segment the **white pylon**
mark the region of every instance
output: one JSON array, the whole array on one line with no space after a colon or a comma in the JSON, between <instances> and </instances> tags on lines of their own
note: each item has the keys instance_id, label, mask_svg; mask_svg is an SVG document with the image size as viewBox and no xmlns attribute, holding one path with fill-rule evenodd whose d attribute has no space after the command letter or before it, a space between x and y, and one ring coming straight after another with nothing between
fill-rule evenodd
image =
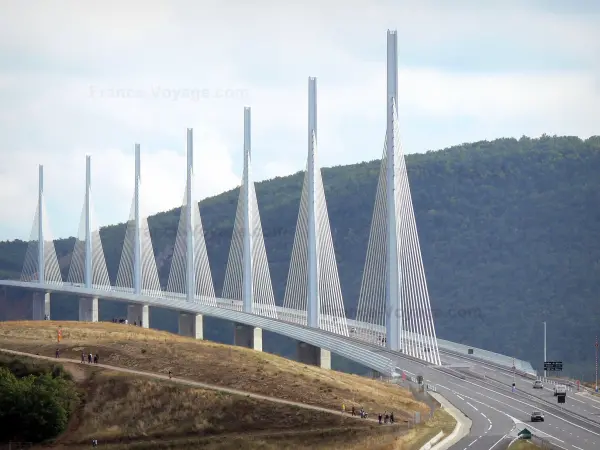
<instances>
[{"instance_id":1,"label":"white pylon","mask_svg":"<svg viewBox=\"0 0 600 450\"><path fill-rule=\"evenodd\" d=\"M140 295L141 294L159 297L163 296L160 283L153 246L146 215L142 212L141 201L141 164L140 145L135 143L135 162L134 195L126 229L125 237L115 285L116 289Z\"/></svg>"},{"instance_id":2,"label":"white pylon","mask_svg":"<svg viewBox=\"0 0 600 450\"><path fill-rule=\"evenodd\" d=\"M186 188L181 210L179 224L171 262L170 270L166 293L177 296L183 294L187 301L198 301L213 306L217 306L214 288L206 246L200 212L194 196L193 183L193 129L187 129L187 137L186 141L187 151Z\"/></svg>"},{"instance_id":3,"label":"white pylon","mask_svg":"<svg viewBox=\"0 0 600 450\"><path fill-rule=\"evenodd\" d=\"M437 342L417 231L404 156L400 144L397 107L397 35L395 31L387 31L387 85L386 102L387 112L386 135L367 254L358 307L357 320L371 328L365 339L374 340L394 351L399 351L435 364L440 364ZM385 326L385 336L377 331Z\"/></svg>"},{"instance_id":4,"label":"white pylon","mask_svg":"<svg viewBox=\"0 0 600 450\"><path fill-rule=\"evenodd\" d=\"M251 174L251 111L250 107L244 107L244 165L243 174L232 237L222 294L224 298L242 301L242 311L270 317L277 318L277 311L275 305L274 297L256 194Z\"/></svg>"},{"instance_id":5,"label":"white pylon","mask_svg":"<svg viewBox=\"0 0 600 450\"><path fill-rule=\"evenodd\" d=\"M99 227L95 227L92 206L91 179L91 158L88 154L86 157L86 177L84 206L82 212L79 229L71 259L67 281L76 284L82 284L89 289L95 288L108 290L112 289L107 269L101 240Z\"/></svg>"},{"instance_id":6,"label":"white pylon","mask_svg":"<svg viewBox=\"0 0 600 450\"><path fill-rule=\"evenodd\" d=\"M37 205L21 275L21 281L33 282L34 281L43 284L63 284L62 275L58 261L52 236L46 215L46 209L44 199L44 175L43 166L39 164L39 174L38 197Z\"/></svg>"},{"instance_id":7,"label":"white pylon","mask_svg":"<svg viewBox=\"0 0 600 450\"><path fill-rule=\"evenodd\" d=\"M300 201L300 206L284 299L284 307L299 312L286 319L313 327L323 329L347 336L348 330L331 233L321 174L316 161L317 137L316 78L309 77L308 151L307 168Z\"/></svg>"}]
</instances>

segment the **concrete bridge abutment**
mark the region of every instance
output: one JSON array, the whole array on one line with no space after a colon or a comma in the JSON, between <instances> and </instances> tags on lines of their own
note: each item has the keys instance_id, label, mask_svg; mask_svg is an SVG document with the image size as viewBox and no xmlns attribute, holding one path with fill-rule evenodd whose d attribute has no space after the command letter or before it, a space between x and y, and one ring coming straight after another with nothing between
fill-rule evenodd
<instances>
[{"instance_id":1,"label":"concrete bridge abutment","mask_svg":"<svg viewBox=\"0 0 600 450\"><path fill-rule=\"evenodd\" d=\"M178 331L180 335L189 337L193 337L195 339L203 339L203 317L201 314L187 313L180 313L179 314Z\"/></svg>"},{"instance_id":2,"label":"concrete bridge abutment","mask_svg":"<svg viewBox=\"0 0 600 450\"><path fill-rule=\"evenodd\" d=\"M144 328L149 328L149 305L137 304L129 304L127 311L127 318L128 324L132 325L135 324Z\"/></svg>"},{"instance_id":3,"label":"concrete bridge abutment","mask_svg":"<svg viewBox=\"0 0 600 450\"><path fill-rule=\"evenodd\" d=\"M32 320L50 320L50 292L33 292L32 309Z\"/></svg>"},{"instance_id":4,"label":"concrete bridge abutment","mask_svg":"<svg viewBox=\"0 0 600 450\"><path fill-rule=\"evenodd\" d=\"M257 351L262 351L262 329L260 328L247 325L243 324L235 323L234 326L234 345L253 349Z\"/></svg>"},{"instance_id":5,"label":"concrete bridge abutment","mask_svg":"<svg viewBox=\"0 0 600 450\"><path fill-rule=\"evenodd\" d=\"M88 322L98 322L98 298L96 297L91 298L87 297L83 297L79 299L79 321Z\"/></svg>"},{"instance_id":6,"label":"concrete bridge abutment","mask_svg":"<svg viewBox=\"0 0 600 450\"><path fill-rule=\"evenodd\" d=\"M331 369L331 352L327 350L302 342L297 342L297 361L305 364L317 366L326 369Z\"/></svg>"}]
</instances>

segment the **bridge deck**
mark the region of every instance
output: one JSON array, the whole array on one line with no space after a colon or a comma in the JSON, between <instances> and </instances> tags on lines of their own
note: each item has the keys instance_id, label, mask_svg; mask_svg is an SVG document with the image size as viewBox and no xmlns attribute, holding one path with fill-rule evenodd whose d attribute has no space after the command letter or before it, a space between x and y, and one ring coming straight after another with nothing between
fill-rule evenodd
<instances>
[{"instance_id":1,"label":"bridge deck","mask_svg":"<svg viewBox=\"0 0 600 450\"><path fill-rule=\"evenodd\" d=\"M383 358L372 350L358 347L354 341L363 341L372 346L382 346L385 335L385 327L346 318L349 333L345 335L332 333L326 329L338 329L331 325L340 318L322 315L323 330L317 330L306 326L306 312L277 306L276 308L277 318L270 318L272 309L262 311L260 307L255 309L255 314L242 313L242 301L215 297L211 298L198 297L196 302L188 302L184 294L157 291L149 292L139 295L134 294L133 289L113 288L109 290L97 287L89 289L80 284L46 284L9 280L0 280L0 286L30 289L39 291L63 293L82 296L92 296L105 299L133 303L142 303L174 310L208 315L261 328L288 336L328 350L390 376L393 372L393 362L388 358ZM481 359L510 369L513 364L513 358L508 356L438 338L437 341L440 352L455 355L463 355L472 359ZM529 362L514 359L515 368L522 372L535 375L535 371ZM420 336L408 333L405 339L423 342Z\"/></svg>"}]
</instances>

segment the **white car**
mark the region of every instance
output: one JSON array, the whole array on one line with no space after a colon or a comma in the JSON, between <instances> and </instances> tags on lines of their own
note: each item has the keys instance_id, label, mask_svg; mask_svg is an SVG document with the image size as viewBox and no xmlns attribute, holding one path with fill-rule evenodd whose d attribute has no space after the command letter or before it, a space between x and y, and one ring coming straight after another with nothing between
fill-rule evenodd
<instances>
[{"instance_id":1,"label":"white car","mask_svg":"<svg viewBox=\"0 0 600 450\"><path fill-rule=\"evenodd\" d=\"M535 389L543 389L543 384L541 380L536 380L535 382L534 380L533 387Z\"/></svg>"},{"instance_id":2,"label":"white car","mask_svg":"<svg viewBox=\"0 0 600 450\"><path fill-rule=\"evenodd\" d=\"M566 394L566 386L563 384L556 384L554 388L554 396L556 396L560 394Z\"/></svg>"}]
</instances>

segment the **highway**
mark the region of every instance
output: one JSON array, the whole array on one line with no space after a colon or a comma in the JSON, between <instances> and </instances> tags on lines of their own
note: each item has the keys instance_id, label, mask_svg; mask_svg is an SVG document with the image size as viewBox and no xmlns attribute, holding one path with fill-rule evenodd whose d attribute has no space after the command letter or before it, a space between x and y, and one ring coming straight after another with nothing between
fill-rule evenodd
<instances>
[{"instance_id":1,"label":"highway","mask_svg":"<svg viewBox=\"0 0 600 450\"><path fill-rule=\"evenodd\" d=\"M405 372L408 377L422 375L426 383L434 385L436 390L445 397L473 421L469 435L451 447L454 450L504 450L520 429L527 428L533 433L562 449L575 450L595 450L600 448L600 419L594 412L600 413L600 401L572 392L568 392L565 405L559 405L550 385L541 390L532 388L534 379L520 374L515 375L516 392L512 392L513 375L511 370L466 357L439 352L444 366L437 367L375 345L363 343L365 347L392 359L399 372ZM545 422L529 423L532 411L541 411L545 417ZM447 369L448 364L465 366L469 364L470 369Z\"/></svg>"}]
</instances>

